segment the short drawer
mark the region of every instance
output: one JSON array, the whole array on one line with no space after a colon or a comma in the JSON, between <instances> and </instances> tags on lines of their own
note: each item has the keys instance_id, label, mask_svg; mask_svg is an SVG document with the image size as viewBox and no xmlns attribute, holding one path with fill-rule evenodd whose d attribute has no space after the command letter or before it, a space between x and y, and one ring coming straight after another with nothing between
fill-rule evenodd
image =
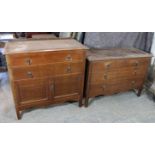
<instances>
[{"instance_id":1,"label":"short drawer","mask_svg":"<svg viewBox=\"0 0 155 155\"><path fill-rule=\"evenodd\" d=\"M54 76L54 69L53 65L41 65L39 66L23 67L18 67L10 69L10 72L13 80L16 80L29 79L43 77L50 76Z\"/></svg>"},{"instance_id":2,"label":"short drawer","mask_svg":"<svg viewBox=\"0 0 155 155\"><path fill-rule=\"evenodd\" d=\"M45 59L44 54L40 53L32 53L28 54L24 53L25 54L16 54L8 55L7 58L7 64L12 67L19 67L26 66L24 67L29 66L44 64L46 63Z\"/></svg>"},{"instance_id":3,"label":"short drawer","mask_svg":"<svg viewBox=\"0 0 155 155\"><path fill-rule=\"evenodd\" d=\"M76 50L74 51L60 51L48 53L46 53L45 58L47 63L56 62L69 62L80 61L84 61L85 59L85 52L83 51L79 51L81 50L77 51Z\"/></svg>"},{"instance_id":4,"label":"short drawer","mask_svg":"<svg viewBox=\"0 0 155 155\"><path fill-rule=\"evenodd\" d=\"M83 51L56 51L54 52L47 52L41 53L43 52L34 53L16 54L8 55L7 58L7 62L9 66L13 67L24 66L28 66L48 64L58 62L69 62L80 61L84 61L85 59L85 52Z\"/></svg>"},{"instance_id":5,"label":"short drawer","mask_svg":"<svg viewBox=\"0 0 155 155\"><path fill-rule=\"evenodd\" d=\"M114 60L110 60L100 61L92 62L92 71L93 73L105 71L105 70L108 71L126 67L130 67L139 68L143 66L148 66L148 65L150 61L150 59L148 58L139 58L135 59L126 59Z\"/></svg>"},{"instance_id":6,"label":"short drawer","mask_svg":"<svg viewBox=\"0 0 155 155\"><path fill-rule=\"evenodd\" d=\"M55 75L60 75L74 73L82 73L84 70L84 63L80 62L74 62L70 63L66 62L68 63L64 62L66 63L58 63L54 64L54 67Z\"/></svg>"}]
</instances>

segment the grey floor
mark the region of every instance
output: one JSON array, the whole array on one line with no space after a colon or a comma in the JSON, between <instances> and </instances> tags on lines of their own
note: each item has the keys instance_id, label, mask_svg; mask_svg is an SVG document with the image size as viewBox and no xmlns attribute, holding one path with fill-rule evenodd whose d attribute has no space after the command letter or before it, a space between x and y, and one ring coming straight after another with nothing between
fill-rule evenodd
<instances>
[{"instance_id":1,"label":"grey floor","mask_svg":"<svg viewBox=\"0 0 155 155\"><path fill-rule=\"evenodd\" d=\"M149 122L155 122L155 103L152 99L150 95L148 95L144 91L141 97L137 97L133 91L129 92L117 94L112 96L100 97L91 100L91 102L88 108L83 108L85 107L79 108L78 103L61 105L57 106L52 106L45 108L31 110L24 112L23 116L21 120L17 120L14 107L13 100L10 88L8 81L8 77L7 73L0 73L0 122L49 122L72 123L78 123L82 122L91 123L102 123L106 122L113 123L118 123L122 122L126 123L130 122L132 123Z\"/></svg>"}]
</instances>

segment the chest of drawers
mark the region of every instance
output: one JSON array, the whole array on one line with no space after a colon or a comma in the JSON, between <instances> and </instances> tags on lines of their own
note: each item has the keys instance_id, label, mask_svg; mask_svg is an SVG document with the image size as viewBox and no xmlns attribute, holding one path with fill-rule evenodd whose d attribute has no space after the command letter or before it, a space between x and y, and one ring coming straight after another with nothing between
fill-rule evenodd
<instances>
[{"instance_id":1,"label":"chest of drawers","mask_svg":"<svg viewBox=\"0 0 155 155\"><path fill-rule=\"evenodd\" d=\"M136 95L140 96L147 73L148 66L150 61L151 55L137 49L116 49L100 50L96 50L94 49L87 52L87 70L85 88L85 98L86 96L85 104L86 108L88 105L88 101L90 97L93 97L101 95L109 95L133 89L138 89L138 94Z\"/></svg>"},{"instance_id":2,"label":"chest of drawers","mask_svg":"<svg viewBox=\"0 0 155 155\"><path fill-rule=\"evenodd\" d=\"M79 106L83 105L82 104L83 90L84 83L85 61L85 57L87 48L78 42L74 40L70 39L60 39L56 40L20 41L6 43L5 51L10 79L10 81L15 102L16 111L18 119L21 117L21 111L29 108L36 107L44 106L52 104L61 103L68 101L79 101Z\"/></svg>"}]
</instances>

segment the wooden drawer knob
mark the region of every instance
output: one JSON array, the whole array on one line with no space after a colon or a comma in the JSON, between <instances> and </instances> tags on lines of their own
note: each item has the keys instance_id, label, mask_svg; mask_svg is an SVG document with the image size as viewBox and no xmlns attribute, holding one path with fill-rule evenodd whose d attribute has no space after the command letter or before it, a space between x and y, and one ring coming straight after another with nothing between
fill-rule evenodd
<instances>
[{"instance_id":1,"label":"wooden drawer knob","mask_svg":"<svg viewBox=\"0 0 155 155\"><path fill-rule=\"evenodd\" d=\"M32 60L30 59L26 59L25 61L27 65L31 65L32 64Z\"/></svg>"},{"instance_id":2,"label":"wooden drawer knob","mask_svg":"<svg viewBox=\"0 0 155 155\"><path fill-rule=\"evenodd\" d=\"M32 72L27 72L27 76L30 78L33 78L33 76Z\"/></svg>"},{"instance_id":3,"label":"wooden drawer knob","mask_svg":"<svg viewBox=\"0 0 155 155\"><path fill-rule=\"evenodd\" d=\"M67 55L65 59L67 61L72 61L72 59L71 55Z\"/></svg>"}]
</instances>

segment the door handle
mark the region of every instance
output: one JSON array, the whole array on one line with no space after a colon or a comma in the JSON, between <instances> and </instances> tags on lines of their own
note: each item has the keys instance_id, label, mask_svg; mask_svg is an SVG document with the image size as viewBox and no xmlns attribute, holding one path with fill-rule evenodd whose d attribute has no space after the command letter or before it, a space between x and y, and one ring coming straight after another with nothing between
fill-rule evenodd
<instances>
[{"instance_id":1,"label":"door handle","mask_svg":"<svg viewBox=\"0 0 155 155\"><path fill-rule=\"evenodd\" d=\"M51 84L50 89L52 91L54 91L54 84Z\"/></svg>"},{"instance_id":2,"label":"door handle","mask_svg":"<svg viewBox=\"0 0 155 155\"><path fill-rule=\"evenodd\" d=\"M67 73L70 73L71 71L71 66L68 66L66 70Z\"/></svg>"}]
</instances>

